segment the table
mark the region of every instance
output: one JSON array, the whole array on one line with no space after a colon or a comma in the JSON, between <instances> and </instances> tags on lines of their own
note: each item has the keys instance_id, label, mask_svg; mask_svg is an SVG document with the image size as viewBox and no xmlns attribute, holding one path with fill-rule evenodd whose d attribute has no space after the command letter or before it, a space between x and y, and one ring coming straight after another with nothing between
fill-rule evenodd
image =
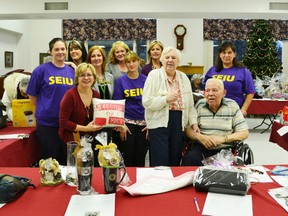
<instances>
[{"instance_id":1,"label":"table","mask_svg":"<svg viewBox=\"0 0 288 216\"><path fill-rule=\"evenodd\" d=\"M263 133L270 128L276 118L279 111L283 109L284 106L288 106L288 101L286 100L281 100L261 99L253 99L247 111L247 114L256 114L265 115L263 120L260 124L253 128L254 129L258 128L259 127L264 124L267 125L267 128L260 133ZM265 121L268 120L268 122Z\"/></svg>"},{"instance_id":2,"label":"table","mask_svg":"<svg viewBox=\"0 0 288 216\"><path fill-rule=\"evenodd\" d=\"M279 122L274 121L274 122L271 129L269 141L277 144L283 148L288 151L288 133L283 136L280 136L277 132L280 128L284 126L284 125L279 123Z\"/></svg>"},{"instance_id":3,"label":"table","mask_svg":"<svg viewBox=\"0 0 288 216\"><path fill-rule=\"evenodd\" d=\"M204 72L204 66L196 66L184 65L180 65L182 66L178 66L177 69L178 70L183 72L188 75L199 74L203 74Z\"/></svg>"},{"instance_id":4,"label":"table","mask_svg":"<svg viewBox=\"0 0 288 216\"><path fill-rule=\"evenodd\" d=\"M19 139L12 139L0 140L0 167L26 167L31 165L40 158L40 149L39 144L36 133L36 127L20 127L14 128L11 123L8 123L7 127L0 130L0 135L7 134L16 134L20 133L29 134L29 138Z\"/></svg>"},{"instance_id":5,"label":"table","mask_svg":"<svg viewBox=\"0 0 288 216\"><path fill-rule=\"evenodd\" d=\"M131 215L144 216L167 215L172 216L201 215L204 205L207 193L203 192L197 192L194 187L189 186L178 190L161 194L135 197L130 196L127 192L122 189L116 193L115 216L122 216ZM22 176L30 178L37 188L36 189L30 188L20 197L15 201L7 204L0 209L0 215L10 216L19 215L25 216L36 215L47 216L63 216L68 206L71 196L76 194L76 188L63 184L53 187L44 187L40 185L40 176L38 168L14 168L0 167L0 173L5 173ZM253 212L253 216L274 215L281 216L288 214L267 192L268 189L281 187L275 182L272 183L263 183L253 184L247 194L252 194ZM102 177L101 168L94 168L93 188L100 193L104 192ZM194 170L198 167L171 167L172 171L175 177L188 171ZM135 183L136 172L136 168L132 167L128 167L127 172L132 182ZM197 212L196 208L193 201L194 196L197 198L201 212ZM265 167L272 169L277 165L268 165Z\"/></svg>"}]
</instances>

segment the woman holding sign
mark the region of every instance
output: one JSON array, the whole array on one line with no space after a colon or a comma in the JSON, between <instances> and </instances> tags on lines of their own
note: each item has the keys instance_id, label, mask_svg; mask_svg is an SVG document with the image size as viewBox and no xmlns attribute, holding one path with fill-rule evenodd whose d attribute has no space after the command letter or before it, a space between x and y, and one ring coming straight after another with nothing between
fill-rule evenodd
<instances>
[{"instance_id":1,"label":"woman holding sign","mask_svg":"<svg viewBox=\"0 0 288 216\"><path fill-rule=\"evenodd\" d=\"M79 142L80 137L86 134L93 136L93 132L103 128L93 124L93 109L92 98L99 98L99 93L91 87L96 83L96 72L94 66L90 64L86 63L81 63L77 68L75 75L75 87L67 91L64 96L61 102L60 107L60 112L59 121L60 125L59 134L62 140L66 143L74 140Z\"/></svg>"},{"instance_id":2,"label":"woman holding sign","mask_svg":"<svg viewBox=\"0 0 288 216\"><path fill-rule=\"evenodd\" d=\"M138 71L140 63L140 59L138 55L133 51L129 51L124 57L124 61L128 70L127 74L125 74L118 78L116 81L114 92L114 99L117 100L122 99L126 99L125 108L125 122L126 126L125 129L120 130L120 136L122 141L121 148L124 160L126 166L145 167L145 159L148 148L148 143L146 133L146 123L144 117L144 108L142 104L142 91L144 84L146 80L146 76L142 74Z\"/></svg>"}]
</instances>

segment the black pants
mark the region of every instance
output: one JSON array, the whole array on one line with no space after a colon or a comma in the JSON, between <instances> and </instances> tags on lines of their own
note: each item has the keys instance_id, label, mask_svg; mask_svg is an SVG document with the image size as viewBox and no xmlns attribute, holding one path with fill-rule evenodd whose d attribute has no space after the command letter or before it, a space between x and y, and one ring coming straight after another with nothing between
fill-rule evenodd
<instances>
[{"instance_id":1,"label":"black pants","mask_svg":"<svg viewBox=\"0 0 288 216\"><path fill-rule=\"evenodd\" d=\"M130 135L127 131L127 141L123 141L121 144L121 152L123 156L125 165L126 166L144 167L145 165L145 159L148 149L148 140L146 140L146 131L142 131L145 127L146 126L142 126L126 123L126 125L129 129L131 133Z\"/></svg>"},{"instance_id":2,"label":"black pants","mask_svg":"<svg viewBox=\"0 0 288 216\"><path fill-rule=\"evenodd\" d=\"M182 166L203 166L202 160L206 158L207 157L212 156L216 154L222 150L220 149L210 150L205 148L202 144L195 142L191 148L183 158L182 161Z\"/></svg>"},{"instance_id":3,"label":"black pants","mask_svg":"<svg viewBox=\"0 0 288 216\"><path fill-rule=\"evenodd\" d=\"M67 163L67 150L66 143L63 142L59 136L58 133L59 128L57 127L52 127L44 126L37 124L36 129L36 133L38 138L40 142L40 155L41 159L46 159L50 157L57 160L61 165L66 165Z\"/></svg>"},{"instance_id":4,"label":"black pants","mask_svg":"<svg viewBox=\"0 0 288 216\"><path fill-rule=\"evenodd\" d=\"M154 129L149 129L149 144L150 162L150 166L179 166L182 156L182 151L184 143L184 135L182 131L182 111L169 111L169 120L167 128L163 127Z\"/></svg>"}]
</instances>

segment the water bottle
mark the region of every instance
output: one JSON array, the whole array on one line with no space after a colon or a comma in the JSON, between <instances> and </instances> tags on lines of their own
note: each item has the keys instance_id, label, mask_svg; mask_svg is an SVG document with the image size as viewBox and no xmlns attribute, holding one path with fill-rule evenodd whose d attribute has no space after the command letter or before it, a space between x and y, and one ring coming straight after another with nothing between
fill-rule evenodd
<instances>
[{"instance_id":1,"label":"water bottle","mask_svg":"<svg viewBox=\"0 0 288 216\"><path fill-rule=\"evenodd\" d=\"M92 148L90 143L84 143L82 148L81 148L77 154L76 162L78 179L78 185L77 190L80 195L87 195L92 193L93 192L92 183L93 174L94 162L94 157Z\"/></svg>"}]
</instances>

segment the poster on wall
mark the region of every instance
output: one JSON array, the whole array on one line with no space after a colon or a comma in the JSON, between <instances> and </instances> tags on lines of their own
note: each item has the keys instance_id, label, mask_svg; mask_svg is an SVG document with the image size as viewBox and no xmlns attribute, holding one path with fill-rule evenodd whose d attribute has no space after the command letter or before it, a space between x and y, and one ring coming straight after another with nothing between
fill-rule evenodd
<instances>
[{"instance_id":1,"label":"poster on wall","mask_svg":"<svg viewBox=\"0 0 288 216\"><path fill-rule=\"evenodd\" d=\"M13 67L13 52L9 51L5 51L4 56L5 68L9 68Z\"/></svg>"}]
</instances>

